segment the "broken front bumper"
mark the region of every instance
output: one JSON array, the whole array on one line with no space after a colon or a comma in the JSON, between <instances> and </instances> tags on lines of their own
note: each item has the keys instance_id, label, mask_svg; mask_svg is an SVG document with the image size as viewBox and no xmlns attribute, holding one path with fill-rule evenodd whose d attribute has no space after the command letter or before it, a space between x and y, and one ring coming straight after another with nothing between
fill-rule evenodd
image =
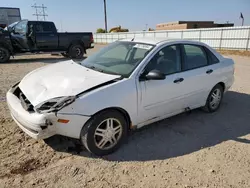
<instances>
[{"instance_id":1,"label":"broken front bumper","mask_svg":"<svg viewBox=\"0 0 250 188\"><path fill-rule=\"evenodd\" d=\"M14 95L11 91L7 91L6 98L8 106L10 110L11 115L13 119L22 130L30 136L35 139L45 139L52 136L56 134L56 130L54 125L48 125L47 120L52 120L56 118L55 115L51 114L39 114L35 112L29 112L24 109L19 98Z\"/></svg>"},{"instance_id":2,"label":"broken front bumper","mask_svg":"<svg viewBox=\"0 0 250 188\"><path fill-rule=\"evenodd\" d=\"M66 112L62 110L56 113L38 113L34 111L30 111L23 107L23 98L19 99L13 92L17 88L12 88L7 92L6 97L7 103L10 110L11 115L14 120L21 129L31 137L35 139L45 139L57 134L73 138L79 139L82 128L85 124L91 117L83 115L73 112L70 107ZM60 119L68 120L67 124L58 121Z\"/></svg>"}]
</instances>

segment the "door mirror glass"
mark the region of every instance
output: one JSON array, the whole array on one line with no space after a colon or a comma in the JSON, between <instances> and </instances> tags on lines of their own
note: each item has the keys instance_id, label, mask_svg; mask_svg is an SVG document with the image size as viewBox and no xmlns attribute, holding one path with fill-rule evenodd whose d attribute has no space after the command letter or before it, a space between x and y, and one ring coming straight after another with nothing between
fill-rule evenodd
<instances>
[{"instance_id":1,"label":"door mirror glass","mask_svg":"<svg viewBox=\"0 0 250 188\"><path fill-rule=\"evenodd\" d=\"M151 71L145 76L147 80L164 80L166 77L164 73L163 73L158 70L153 70Z\"/></svg>"}]
</instances>

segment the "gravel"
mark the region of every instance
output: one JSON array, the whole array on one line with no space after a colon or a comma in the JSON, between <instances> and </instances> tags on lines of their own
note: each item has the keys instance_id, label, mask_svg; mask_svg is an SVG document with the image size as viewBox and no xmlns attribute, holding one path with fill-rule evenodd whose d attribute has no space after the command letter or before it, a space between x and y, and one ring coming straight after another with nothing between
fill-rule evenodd
<instances>
[{"instance_id":1,"label":"gravel","mask_svg":"<svg viewBox=\"0 0 250 188\"><path fill-rule=\"evenodd\" d=\"M48 64L66 60L60 56L42 55L24 56L18 57L5 64L0 64L0 161L0 187L84 187L88 188L97 187L117 187L121 188L134 187L168 187L187 188L217 187L250 188L250 182L250 75L250 58L230 55L235 61L235 83L228 93L224 96L223 103L219 111L212 114L205 113L200 110L195 110L188 114L182 114L148 126L139 130L132 132L127 141L120 150L113 154L100 158L91 155L74 140L59 136L53 137L45 142L40 140L38 141L30 138L20 130L10 117L5 100L5 94L12 84L18 81L29 72L37 68ZM98 46L88 52L89 54L103 46Z\"/></svg>"}]
</instances>

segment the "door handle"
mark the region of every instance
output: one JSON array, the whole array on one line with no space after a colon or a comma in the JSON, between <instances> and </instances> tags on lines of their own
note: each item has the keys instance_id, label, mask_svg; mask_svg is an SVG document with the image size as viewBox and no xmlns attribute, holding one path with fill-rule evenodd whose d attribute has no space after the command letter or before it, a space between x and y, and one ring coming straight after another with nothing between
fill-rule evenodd
<instances>
[{"instance_id":1,"label":"door handle","mask_svg":"<svg viewBox=\"0 0 250 188\"><path fill-rule=\"evenodd\" d=\"M185 80L182 78L176 78L178 79L174 80L174 83L179 83Z\"/></svg>"},{"instance_id":2,"label":"door handle","mask_svg":"<svg viewBox=\"0 0 250 188\"><path fill-rule=\"evenodd\" d=\"M210 69L206 71L207 74L211 74L213 71L214 70Z\"/></svg>"}]
</instances>

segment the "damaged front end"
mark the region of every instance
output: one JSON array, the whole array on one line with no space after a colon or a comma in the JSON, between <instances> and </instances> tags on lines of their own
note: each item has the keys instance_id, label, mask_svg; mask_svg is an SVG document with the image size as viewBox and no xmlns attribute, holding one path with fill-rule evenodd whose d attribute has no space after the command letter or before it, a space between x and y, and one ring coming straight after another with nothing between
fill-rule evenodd
<instances>
[{"instance_id":1,"label":"damaged front end","mask_svg":"<svg viewBox=\"0 0 250 188\"><path fill-rule=\"evenodd\" d=\"M35 107L35 111L39 113L46 113L55 112L60 110L66 106L74 102L76 98L75 96L65 96L63 97L59 97L51 99L48 100L43 102Z\"/></svg>"},{"instance_id":2,"label":"damaged front end","mask_svg":"<svg viewBox=\"0 0 250 188\"><path fill-rule=\"evenodd\" d=\"M19 99L22 106L25 110L31 113L33 112L42 113L46 113L55 112L61 110L61 109L75 101L76 97L77 96L67 96L59 97L47 100L38 105L34 107L31 102L30 102L22 91L18 86L19 82L18 83L14 85L11 89L12 93Z\"/></svg>"},{"instance_id":3,"label":"damaged front end","mask_svg":"<svg viewBox=\"0 0 250 188\"><path fill-rule=\"evenodd\" d=\"M67 106L72 103L78 98L83 95L98 88L103 87L110 84L117 82L117 81L122 79L122 76L121 78L112 80L98 85L91 88L80 93L75 96L70 96L58 97L51 99L48 100L43 102L35 107L35 111L39 113L45 113L56 112Z\"/></svg>"},{"instance_id":4,"label":"damaged front end","mask_svg":"<svg viewBox=\"0 0 250 188\"><path fill-rule=\"evenodd\" d=\"M90 88L84 91L79 93L74 96L63 96L57 97L50 99L44 101L36 105L33 105L28 98L24 93L19 86L19 82L14 85L11 89L11 91L20 101L23 108L30 113L36 112L40 114L51 113L60 111L62 109L67 106L71 104L78 98L85 94L97 89L116 82L124 78L120 77L100 84Z\"/></svg>"}]
</instances>

